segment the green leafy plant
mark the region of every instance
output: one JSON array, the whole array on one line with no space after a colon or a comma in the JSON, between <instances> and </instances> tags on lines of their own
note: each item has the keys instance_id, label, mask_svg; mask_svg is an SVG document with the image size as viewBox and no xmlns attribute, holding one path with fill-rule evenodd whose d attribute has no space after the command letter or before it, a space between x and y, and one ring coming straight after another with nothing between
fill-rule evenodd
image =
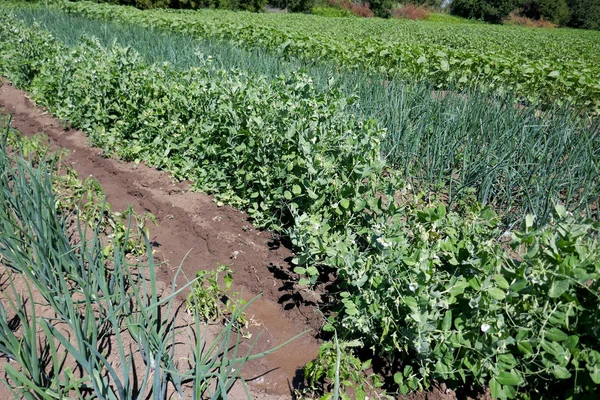
<instances>
[{"instance_id":1,"label":"green leafy plant","mask_svg":"<svg viewBox=\"0 0 600 400\"><path fill-rule=\"evenodd\" d=\"M157 11L148 13L130 8L85 2L60 2L59 7L69 13L141 25L208 39L226 39L253 48L266 48L284 55L311 60L326 58L349 69L367 69L372 72L382 72L388 77L400 77L431 82L439 89L452 90L474 87L489 93L510 93L530 104L551 104L559 102L579 110L586 109L597 113L600 102L600 88L595 78L598 74L598 33L560 30L537 33L524 30L490 26L485 24L423 23L407 25L404 21L384 21L375 19L329 20L324 21L315 16L296 15L282 19L278 14L248 15L241 21L238 14L219 11L197 14ZM489 12L499 21L515 8L510 0L498 0L483 11L480 6L486 1L469 0L452 3L457 8L463 3L478 3L476 19ZM385 14L390 7L382 3L378 9ZM502 41L489 39L502 36Z\"/></svg>"},{"instance_id":2,"label":"green leafy plant","mask_svg":"<svg viewBox=\"0 0 600 400\"><path fill-rule=\"evenodd\" d=\"M325 394L320 397L322 400L335 399L349 400L351 398L359 400L367 399L367 389L366 373L370 366L370 361L362 362L352 354L351 348L363 347L361 341L346 342L339 342L336 337L335 341L325 342L320 348L317 358L306 365L304 369L304 375L309 387L309 392ZM376 387L382 386L376 375L371 375Z\"/></svg>"},{"instance_id":3,"label":"green leafy plant","mask_svg":"<svg viewBox=\"0 0 600 400\"><path fill-rule=\"evenodd\" d=\"M439 91L425 83L404 82L371 72L346 70L329 61L302 60L295 58L282 60L279 54L262 48L242 49L233 43L209 40L197 41L193 37L151 30L129 22L125 24L72 16L53 10L19 10L18 16L29 24L38 21L58 39L69 44L78 43L81 36L94 35L106 46L112 46L115 39L121 46L135 48L146 62L161 64L167 60L174 68L185 69L200 65L213 71L220 71L235 68L250 76L261 74L272 80L300 69L308 71L316 91L340 90L345 98L357 98L346 106L346 111L366 120L376 115L379 125L387 131L381 142L381 154L388 166L404 172L404 178L410 181L414 191L442 192L452 207L469 195L470 190L475 188L477 200L500 210L508 225L530 212L543 221L551 215L553 202L559 201L566 204L572 212L593 214L600 192L597 172L593 161L599 144L597 135L598 121L594 124L556 106L543 112L533 107L515 108L510 94L491 99L489 94L471 91L465 93ZM174 146L168 150L170 154L177 154L179 139L170 138ZM139 147L125 153L139 160ZM374 81L381 81L383 85L373 85Z\"/></svg>"},{"instance_id":4,"label":"green leafy plant","mask_svg":"<svg viewBox=\"0 0 600 400\"><path fill-rule=\"evenodd\" d=\"M208 321L220 321L227 320L235 316L235 323L238 328L247 328L247 321L244 314L235 311L247 304L237 292L231 293L230 291L233 281L233 272L229 266L220 264L215 270L202 270L197 272L196 277L196 281L192 287L187 298L187 309L190 314L197 315L201 320ZM222 276L223 286L219 282L221 274Z\"/></svg>"},{"instance_id":5,"label":"green leafy plant","mask_svg":"<svg viewBox=\"0 0 600 400\"><path fill-rule=\"evenodd\" d=\"M317 89L311 77L296 73L272 79L212 67L208 60L199 67L182 70L167 64L148 64L133 49L116 46L107 49L88 37L72 49L35 27L30 29L13 21L0 27L0 45L12 58L2 58L1 71L23 78L31 53L19 51L19 37L33 41L43 65L27 85L36 101L85 130L95 142L114 154L169 170L175 177L191 179L197 189L215 193L216 200L245 208L258 224L283 231L294 245L296 270L308 287L317 284L321 275L334 273L339 292L332 294L326 329L337 331L342 343L358 340L379 355L397 360L402 367L394 377L402 391L430 388L434 381L490 387L495 397L508 398L535 393L558 393L575 396L595 393L597 338L594 328L584 316L597 314L598 223L567 214L566 208L534 218L525 216L523 229L512 231L492 209L472 200L471 189L454 210L445 202L450 190L432 194L402 179L402 171L394 170L381 158L381 144L387 134L375 121L352 114L355 99L332 87L325 91ZM540 169L536 161L551 154L565 156L554 164L572 165L592 188L598 177L594 159L597 136L538 136L530 153L518 153L530 134L522 131L508 154L525 154L518 163L527 167L514 175L493 150L507 148L510 137L490 139L481 128L481 136L454 139L460 164L485 162L497 166L501 181L512 182L513 177L524 176L518 195L533 203L532 189L544 179L552 183L578 175ZM428 163L448 164L448 141L431 141L432 131L425 130L419 138L427 150L417 168L427 170ZM494 187L489 176L471 178L465 170L465 181L485 192ZM586 163L579 163L576 153L562 152L572 141L589 151ZM450 181L460 178L453 168L436 172ZM577 197L582 189L571 186L561 194L567 198ZM538 196L545 209L554 201L548 196ZM475 142L485 143L483 152L469 150ZM161 352L156 344L145 345L153 356ZM515 236L515 248L509 250L505 239ZM508 184L507 197L518 190ZM419 145L406 153L419 153ZM442 139L451 135L440 129ZM442 111L436 117L444 124Z\"/></svg>"}]
</instances>

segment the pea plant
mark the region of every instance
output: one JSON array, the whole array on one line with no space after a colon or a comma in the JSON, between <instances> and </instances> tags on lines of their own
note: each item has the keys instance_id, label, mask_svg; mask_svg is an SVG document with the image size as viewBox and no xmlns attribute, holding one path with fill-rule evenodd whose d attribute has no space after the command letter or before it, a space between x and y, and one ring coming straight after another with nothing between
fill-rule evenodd
<instances>
[{"instance_id":1,"label":"pea plant","mask_svg":"<svg viewBox=\"0 0 600 400\"><path fill-rule=\"evenodd\" d=\"M489 387L494 397L503 399L560 393L565 399L593 395L600 380L599 336L594 322L598 317L598 275L600 271L598 222L573 215L559 204L547 223L526 215L521 227L505 227L498 213L468 197L452 209L445 202L444 193L424 193L381 160L381 143L386 133L375 120L356 117L351 110L356 98L333 89L317 90L310 76L293 72L272 80L235 70L217 69L210 62L188 69L177 69L168 64L148 64L131 48L102 46L89 36L69 48L38 27L29 28L8 18L0 28L0 71L30 91L34 99L62 118L83 129L106 153L144 162L170 172L175 178L190 179L196 189L215 194L216 200L246 209L258 225L283 232L292 242L296 254L293 261L300 285L310 288L319 284L322 274L332 274L337 279L326 308L328 319L324 329L337 333L341 344L359 340L375 355L389 360L395 366L394 377L399 392L431 388L434 382ZM314 376L327 376L323 364L313 363ZM320 358L334 360L330 352Z\"/></svg>"}]
</instances>

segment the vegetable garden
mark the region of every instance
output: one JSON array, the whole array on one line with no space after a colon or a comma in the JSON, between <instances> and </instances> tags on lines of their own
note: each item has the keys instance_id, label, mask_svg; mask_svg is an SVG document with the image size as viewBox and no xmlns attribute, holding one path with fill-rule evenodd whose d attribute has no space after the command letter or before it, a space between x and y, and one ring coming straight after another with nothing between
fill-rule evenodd
<instances>
[{"instance_id":1,"label":"vegetable garden","mask_svg":"<svg viewBox=\"0 0 600 400\"><path fill-rule=\"evenodd\" d=\"M219 11L141 11L131 7L92 4L84 2L63 2L60 7L65 11L94 18L103 18L171 31L203 38L215 38L231 40L244 46L268 48L281 54L312 60L326 58L346 67L372 70L392 76L397 75L414 79L425 79L441 87L457 87L474 86L491 92L504 91L516 94L528 102L558 102L562 104L574 103L597 112L600 102L599 61L599 32L566 30L544 31L474 24L463 25L395 20L340 18L326 19L326 23L319 17L294 14L287 16Z\"/></svg>"},{"instance_id":2,"label":"vegetable garden","mask_svg":"<svg viewBox=\"0 0 600 400\"><path fill-rule=\"evenodd\" d=\"M351 349L359 345L390 364L394 383L384 386L389 391L427 390L440 381L456 386L489 387L494 398L536 397L559 393L569 398L595 397L600 380L599 307L600 245L598 241L599 132L596 114L600 92L595 32L563 31L536 33L524 29L470 25L457 28L442 25L434 32L429 26L395 21L342 20L325 24L317 17L241 14L212 11L189 12L143 11L114 6L60 2L55 10L8 8L2 11L0 73L57 116L82 129L106 153L169 171L175 179L189 179L197 190L213 194L216 201L247 210L256 225L283 233L290 241L296 255L293 262L301 287L322 288L322 277L331 273L336 279L321 307L327 318L322 330L335 339L305 371L309 386L316 391L328 376L336 393L351 389L357 398L370 390L364 382L350 382L369 364L357 361ZM502 29L506 41L495 46L490 40ZM349 367L342 371L324 360L341 360ZM514 98L527 99L525 108L515 107ZM375 387L385 383L374 377Z\"/></svg>"}]
</instances>

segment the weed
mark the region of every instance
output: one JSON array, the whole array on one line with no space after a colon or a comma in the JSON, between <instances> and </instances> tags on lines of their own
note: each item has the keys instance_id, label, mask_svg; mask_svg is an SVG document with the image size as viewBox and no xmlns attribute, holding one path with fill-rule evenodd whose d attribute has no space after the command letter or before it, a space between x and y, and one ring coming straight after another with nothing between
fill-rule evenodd
<instances>
[{"instance_id":1,"label":"weed","mask_svg":"<svg viewBox=\"0 0 600 400\"><path fill-rule=\"evenodd\" d=\"M411 3L409 3L400 6L390 11L390 16L393 18L401 18L413 20L421 20L430 18L430 13L425 7L421 6L417 6Z\"/></svg>"},{"instance_id":2,"label":"weed","mask_svg":"<svg viewBox=\"0 0 600 400\"><path fill-rule=\"evenodd\" d=\"M187 298L186 306L189 313L196 315L203 321L221 321L230 319L232 315L237 315L236 320L234 322L239 329L247 328L248 323L243 313L235 313L239 308L244 306L246 303L237 292L229 293L233 280L233 272L229 266L221 264L214 270L202 270L197 272L196 277L196 281L192 287ZM221 274L224 285L220 285Z\"/></svg>"}]
</instances>

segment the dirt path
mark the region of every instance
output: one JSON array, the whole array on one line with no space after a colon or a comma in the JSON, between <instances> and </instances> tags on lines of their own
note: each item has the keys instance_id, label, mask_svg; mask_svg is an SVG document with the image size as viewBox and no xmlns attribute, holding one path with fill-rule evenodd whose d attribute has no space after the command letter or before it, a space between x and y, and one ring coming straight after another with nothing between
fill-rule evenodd
<instances>
[{"instance_id":1,"label":"dirt path","mask_svg":"<svg viewBox=\"0 0 600 400\"><path fill-rule=\"evenodd\" d=\"M157 219L159 226L151 226L151 239L155 244L157 257L168 263L160 269L159 279L168 283L172 281L174 274L181 262L186 276L192 279L198 269L214 269L217 263L230 264L234 272L234 290L241 292L246 300L263 291L263 296L254 302L247 311L247 317L255 322L253 335L263 332L256 347L256 352L269 349L308 329L313 330L291 344L268 356L249 364L245 373L257 398L290 398L290 391L303 365L315 357L318 349L318 342L313 338L320 325L322 318L311 304L310 294L296 291L288 277L292 253L272 233L259 231L250 224L246 214L227 206L219 207L205 194L189 191L189 183L174 183L167 174L140 164L126 163L103 157L101 149L89 147L89 141L82 131L64 128L60 121L32 103L24 93L2 79L0 83L0 107L12 116L12 126L26 136L42 132L48 136L52 147L63 147L71 151L68 161L82 178L93 176L101 185L114 211L124 210L131 205L138 213L151 212Z\"/></svg>"}]
</instances>

